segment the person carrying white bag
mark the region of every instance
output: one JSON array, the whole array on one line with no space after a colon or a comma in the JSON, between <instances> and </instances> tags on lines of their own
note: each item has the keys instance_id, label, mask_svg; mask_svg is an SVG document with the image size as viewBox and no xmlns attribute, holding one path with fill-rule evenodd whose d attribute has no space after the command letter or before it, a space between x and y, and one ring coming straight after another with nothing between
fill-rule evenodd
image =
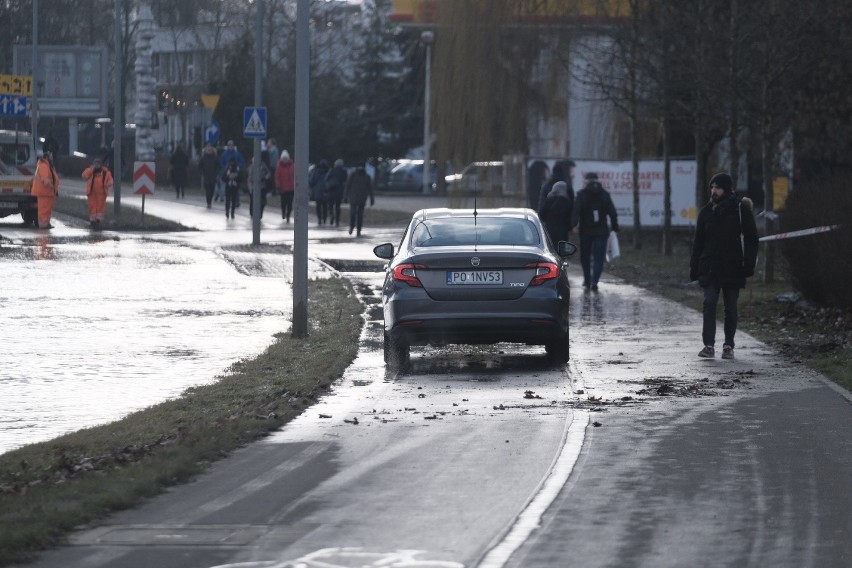
<instances>
[{"instance_id":1,"label":"person carrying white bag","mask_svg":"<svg viewBox=\"0 0 852 568\"><path fill-rule=\"evenodd\" d=\"M619 232L617 213L610 195L598 181L597 173L591 172L585 175L586 185L577 195L572 216L572 227L576 227L579 233L580 241L580 259L584 277L583 286L585 291L597 291L600 277L602 273L610 235L610 225L613 232Z\"/></svg>"}]
</instances>

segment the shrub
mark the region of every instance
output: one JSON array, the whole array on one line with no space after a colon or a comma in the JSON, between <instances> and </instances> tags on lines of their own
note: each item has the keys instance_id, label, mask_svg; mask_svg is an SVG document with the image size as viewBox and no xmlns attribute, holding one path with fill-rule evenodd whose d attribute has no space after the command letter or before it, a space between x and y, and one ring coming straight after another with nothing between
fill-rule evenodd
<instances>
[{"instance_id":1,"label":"shrub","mask_svg":"<svg viewBox=\"0 0 852 568\"><path fill-rule=\"evenodd\" d=\"M849 220L852 216L852 192L849 188L852 181L852 170L843 170L801 182L790 194L781 221L781 231L786 232L829 225L842 225L839 230L780 241L781 251L788 264L791 278L795 287L805 298L822 305L852 309L852 289L849 285L852 280L852 227Z\"/></svg>"}]
</instances>

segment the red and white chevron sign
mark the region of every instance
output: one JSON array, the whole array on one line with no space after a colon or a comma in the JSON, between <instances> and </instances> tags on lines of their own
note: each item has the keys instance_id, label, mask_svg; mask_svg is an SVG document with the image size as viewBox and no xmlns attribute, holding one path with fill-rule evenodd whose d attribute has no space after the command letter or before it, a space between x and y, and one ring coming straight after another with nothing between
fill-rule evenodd
<instances>
[{"instance_id":1,"label":"red and white chevron sign","mask_svg":"<svg viewBox=\"0 0 852 568\"><path fill-rule=\"evenodd\" d=\"M133 185L134 193L145 195L153 195L155 187L155 162L134 162Z\"/></svg>"}]
</instances>

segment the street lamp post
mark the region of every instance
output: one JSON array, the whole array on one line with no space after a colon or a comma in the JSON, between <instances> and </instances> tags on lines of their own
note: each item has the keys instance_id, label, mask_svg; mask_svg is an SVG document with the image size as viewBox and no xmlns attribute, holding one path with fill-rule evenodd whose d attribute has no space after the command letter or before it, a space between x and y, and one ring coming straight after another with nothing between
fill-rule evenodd
<instances>
[{"instance_id":1,"label":"street lamp post","mask_svg":"<svg viewBox=\"0 0 852 568\"><path fill-rule=\"evenodd\" d=\"M431 72L431 49L434 42L434 34L431 30L426 30L421 33L421 40L426 48L425 73L424 114L424 133L423 137L424 159L422 181L422 190L424 194L428 194L431 190L431 171L430 148L431 144L430 125L430 94Z\"/></svg>"}]
</instances>

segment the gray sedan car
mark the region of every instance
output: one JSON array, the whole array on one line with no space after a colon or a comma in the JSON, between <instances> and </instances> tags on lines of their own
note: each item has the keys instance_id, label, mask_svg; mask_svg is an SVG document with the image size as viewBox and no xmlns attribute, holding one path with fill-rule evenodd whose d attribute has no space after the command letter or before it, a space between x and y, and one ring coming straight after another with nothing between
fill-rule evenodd
<instances>
[{"instance_id":1,"label":"gray sedan car","mask_svg":"<svg viewBox=\"0 0 852 568\"><path fill-rule=\"evenodd\" d=\"M382 294L384 317L384 357L388 367L398 369L408 364L411 345L486 344L509 342L545 346L547 353L557 362L567 362L569 351L569 287L566 258L576 252L576 245L566 241L551 244L536 213L532 209L516 208L457 210L441 208L421 210L414 214L397 249L391 242L374 247L375 256L388 260Z\"/></svg>"}]
</instances>

